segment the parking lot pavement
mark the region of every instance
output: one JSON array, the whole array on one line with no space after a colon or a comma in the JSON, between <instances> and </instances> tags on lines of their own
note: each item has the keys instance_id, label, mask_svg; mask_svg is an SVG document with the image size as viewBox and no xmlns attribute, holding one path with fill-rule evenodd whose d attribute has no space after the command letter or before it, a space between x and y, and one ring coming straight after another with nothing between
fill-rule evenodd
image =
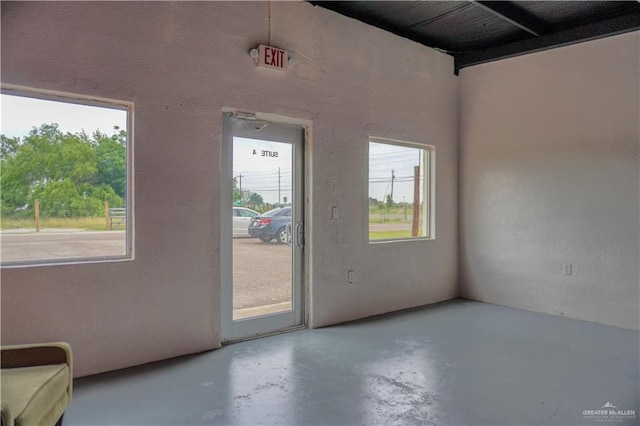
<instances>
[{"instance_id":1,"label":"parking lot pavement","mask_svg":"<svg viewBox=\"0 0 640 426\"><path fill-rule=\"evenodd\" d=\"M233 277L234 281L233 302L233 309L248 309L264 306L283 306L291 302L291 246L274 243L263 243L257 238L235 238L233 242ZM73 258L97 256L113 256L125 254L125 232L117 231L107 231L105 232L78 232L2 233L0 237L1 259L7 261L61 258Z\"/></svg>"},{"instance_id":2,"label":"parking lot pavement","mask_svg":"<svg viewBox=\"0 0 640 426\"><path fill-rule=\"evenodd\" d=\"M233 242L233 306L234 310L261 306L278 304L291 301L291 247L285 244L265 243L256 238L235 238Z\"/></svg>"}]
</instances>

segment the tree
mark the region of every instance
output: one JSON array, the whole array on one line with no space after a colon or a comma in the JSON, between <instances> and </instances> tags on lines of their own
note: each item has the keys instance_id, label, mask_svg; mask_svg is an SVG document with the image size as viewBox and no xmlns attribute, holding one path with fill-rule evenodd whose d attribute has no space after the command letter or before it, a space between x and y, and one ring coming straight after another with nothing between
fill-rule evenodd
<instances>
[{"instance_id":1,"label":"tree","mask_svg":"<svg viewBox=\"0 0 640 426\"><path fill-rule=\"evenodd\" d=\"M34 128L24 138L10 138L0 135L1 151L0 166L0 182L2 189L0 196L0 203L2 214L10 216L24 216L33 214L34 199L40 199L41 216L98 216L104 214L104 201L107 200L112 207L124 207L126 184L126 133L120 131L112 136L96 133L91 138L84 133L73 134L60 131L57 124L51 123Z\"/></svg>"},{"instance_id":2,"label":"tree","mask_svg":"<svg viewBox=\"0 0 640 426\"><path fill-rule=\"evenodd\" d=\"M386 205L389 209L390 208L394 206L394 202L391 196L392 195L387 195L386 200Z\"/></svg>"},{"instance_id":3,"label":"tree","mask_svg":"<svg viewBox=\"0 0 640 426\"><path fill-rule=\"evenodd\" d=\"M236 204L241 204L242 202L243 195L242 193L238 187L238 182L236 178L233 178L233 203Z\"/></svg>"},{"instance_id":4,"label":"tree","mask_svg":"<svg viewBox=\"0 0 640 426\"><path fill-rule=\"evenodd\" d=\"M97 168L96 179L95 183L98 185L106 185L111 187L117 195L124 199L126 188L126 133L123 129L110 137L99 132L95 132L93 136L94 144L94 151L96 156Z\"/></svg>"},{"instance_id":5,"label":"tree","mask_svg":"<svg viewBox=\"0 0 640 426\"><path fill-rule=\"evenodd\" d=\"M264 203L263 198L260 194L256 193L251 193L250 197L249 198L249 203L255 206L262 206Z\"/></svg>"},{"instance_id":6,"label":"tree","mask_svg":"<svg viewBox=\"0 0 640 426\"><path fill-rule=\"evenodd\" d=\"M7 138L3 133L0 137L0 155L2 159L8 156L14 155L18 148L20 144L20 139L15 137L11 138Z\"/></svg>"}]
</instances>

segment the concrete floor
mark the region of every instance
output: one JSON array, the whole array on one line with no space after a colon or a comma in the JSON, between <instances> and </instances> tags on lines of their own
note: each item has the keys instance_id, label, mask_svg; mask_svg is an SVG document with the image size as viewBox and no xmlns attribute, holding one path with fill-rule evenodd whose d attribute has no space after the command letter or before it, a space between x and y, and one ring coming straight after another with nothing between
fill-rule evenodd
<instances>
[{"instance_id":1,"label":"concrete floor","mask_svg":"<svg viewBox=\"0 0 640 426\"><path fill-rule=\"evenodd\" d=\"M73 401L65 417L64 425L201 425L205 424L378 425L473 425L492 424L527 425L638 424L640 420L639 361L639 332L476 302L455 300L424 308L323 329L298 331L230 345L215 351L76 380ZM635 410L636 419L630 416L599 418L585 416L585 410L597 410L609 402L620 410Z\"/></svg>"}]
</instances>

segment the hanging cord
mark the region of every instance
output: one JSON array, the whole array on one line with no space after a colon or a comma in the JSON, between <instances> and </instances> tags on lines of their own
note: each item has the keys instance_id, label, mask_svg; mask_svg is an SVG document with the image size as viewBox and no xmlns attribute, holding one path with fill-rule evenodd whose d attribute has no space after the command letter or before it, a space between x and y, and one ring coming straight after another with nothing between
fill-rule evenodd
<instances>
[{"instance_id":1,"label":"hanging cord","mask_svg":"<svg viewBox=\"0 0 640 426\"><path fill-rule=\"evenodd\" d=\"M271 0L268 0L268 23L269 41L269 46L271 46Z\"/></svg>"}]
</instances>

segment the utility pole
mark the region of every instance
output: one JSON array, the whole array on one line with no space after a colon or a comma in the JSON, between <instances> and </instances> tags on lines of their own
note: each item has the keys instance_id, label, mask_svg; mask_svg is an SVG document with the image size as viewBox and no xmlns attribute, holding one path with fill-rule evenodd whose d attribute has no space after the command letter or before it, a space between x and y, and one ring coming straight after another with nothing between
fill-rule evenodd
<instances>
[{"instance_id":1,"label":"utility pole","mask_svg":"<svg viewBox=\"0 0 640 426\"><path fill-rule=\"evenodd\" d=\"M242 196L242 179L243 175L241 174L240 174L237 176L239 180L239 190Z\"/></svg>"},{"instance_id":2,"label":"utility pole","mask_svg":"<svg viewBox=\"0 0 640 426\"><path fill-rule=\"evenodd\" d=\"M394 183L395 177L394 170L390 171L392 172L391 187L391 191L390 196L392 202L393 200L393 195Z\"/></svg>"},{"instance_id":3,"label":"utility pole","mask_svg":"<svg viewBox=\"0 0 640 426\"><path fill-rule=\"evenodd\" d=\"M278 167L278 203L281 204L281 178L280 167Z\"/></svg>"},{"instance_id":4,"label":"utility pole","mask_svg":"<svg viewBox=\"0 0 640 426\"><path fill-rule=\"evenodd\" d=\"M413 209L412 232L412 237L419 237L419 219L420 197L420 166L414 166L414 192Z\"/></svg>"}]
</instances>

